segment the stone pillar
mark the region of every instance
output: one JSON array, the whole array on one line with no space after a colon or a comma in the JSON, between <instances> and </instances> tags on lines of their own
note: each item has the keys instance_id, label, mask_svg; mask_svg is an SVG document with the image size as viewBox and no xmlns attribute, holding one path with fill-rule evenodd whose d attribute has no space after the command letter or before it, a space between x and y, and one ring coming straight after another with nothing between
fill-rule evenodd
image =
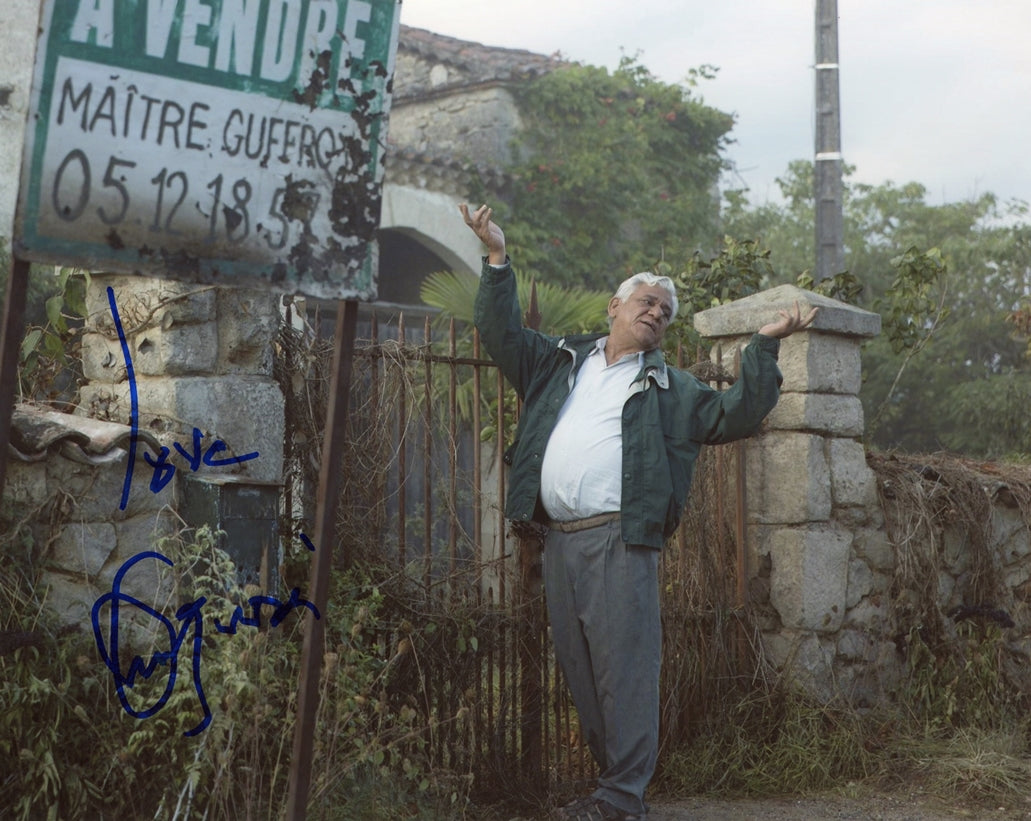
<instances>
[{"instance_id":1,"label":"stone pillar","mask_svg":"<svg viewBox=\"0 0 1031 821\"><path fill-rule=\"evenodd\" d=\"M107 288L112 288L136 377L140 428L153 434L169 449L168 460L177 477L191 475L201 478L231 478L261 484L283 481L284 399L272 372L272 347L280 319L277 296L269 291L204 286L135 276L94 275L86 297L89 315L83 339L83 370L88 383L80 390L80 412L93 417L130 424L131 397L125 357L113 319ZM254 453L259 456L238 463L231 460ZM194 456L192 462L178 451L177 444ZM154 470L136 480L149 483ZM215 442L223 443L205 460Z\"/></svg>"},{"instance_id":2,"label":"stone pillar","mask_svg":"<svg viewBox=\"0 0 1031 821\"><path fill-rule=\"evenodd\" d=\"M745 448L750 602L761 618L765 649L770 660L821 698L834 697L833 661L840 651L837 645L851 599L870 591L860 591L863 575L852 565L856 530L877 514L875 478L866 463L863 443L863 411L858 395L861 383L860 343L880 332L879 315L787 285L696 314L695 326L705 338L722 344L724 363L731 361L733 347L745 345L757 329L797 303L804 314L815 305L820 311L811 327L782 341L779 360L784 379L780 401Z\"/></svg>"}]
</instances>

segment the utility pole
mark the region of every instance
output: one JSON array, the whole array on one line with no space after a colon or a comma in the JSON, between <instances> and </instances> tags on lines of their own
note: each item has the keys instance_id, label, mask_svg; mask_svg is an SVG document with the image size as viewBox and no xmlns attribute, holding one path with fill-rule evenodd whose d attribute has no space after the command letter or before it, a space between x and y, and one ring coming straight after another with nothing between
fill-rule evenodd
<instances>
[{"instance_id":1,"label":"utility pole","mask_svg":"<svg viewBox=\"0 0 1031 821\"><path fill-rule=\"evenodd\" d=\"M841 151L837 8L837 0L816 0L815 51L815 154L814 161L815 237L816 255L813 281L819 282L844 270L842 187L842 156Z\"/></svg>"}]
</instances>

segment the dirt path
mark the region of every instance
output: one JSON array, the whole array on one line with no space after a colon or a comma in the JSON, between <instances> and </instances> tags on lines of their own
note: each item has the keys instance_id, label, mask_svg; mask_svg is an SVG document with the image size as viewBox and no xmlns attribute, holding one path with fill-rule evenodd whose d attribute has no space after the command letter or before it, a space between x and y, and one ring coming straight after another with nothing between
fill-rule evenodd
<instances>
[{"instance_id":1,"label":"dirt path","mask_svg":"<svg viewBox=\"0 0 1031 821\"><path fill-rule=\"evenodd\" d=\"M1031 800L1025 800L1022 806L996 807L968 807L944 806L931 797L901 792L873 794L855 798L831 795L814 797L728 800L693 798L675 801L654 800L648 821L972 821L1015 821L1019 819L1031 819Z\"/></svg>"},{"instance_id":2,"label":"dirt path","mask_svg":"<svg viewBox=\"0 0 1031 821\"><path fill-rule=\"evenodd\" d=\"M1006 807L957 802L946 803L914 786L900 786L896 791L861 786L853 796L834 794L800 797L784 797L753 799L724 799L705 797L674 799L657 796L650 797L649 821L1031 821L1031 796L1012 800ZM555 817L546 811L532 815L513 815L502 810L495 813L470 814L463 817L483 821L543 821Z\"/></svg>"}]
</instances>

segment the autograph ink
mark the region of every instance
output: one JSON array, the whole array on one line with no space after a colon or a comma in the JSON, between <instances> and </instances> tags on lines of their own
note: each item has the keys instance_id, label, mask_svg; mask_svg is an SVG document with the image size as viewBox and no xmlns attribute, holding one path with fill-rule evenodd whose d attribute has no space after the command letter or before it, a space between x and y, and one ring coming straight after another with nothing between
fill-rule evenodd
<instances>
[{"instance_id":1,"label":"autograph ink","mask_svg":"<svg viewBox=\"0 0 1031 821\"><path fill-rule=\"evenodd\" d=\"M203 715L201 721L183 735L192 736L204 732L213 717L204 692L201 674L201 654L203 646L203 608L207 598L202 597L179 608L175 615L178 626L156 609L120 590L126 575L139 563L149 560L159 561L171 567L175 564L167 557L157 551L144 551L125 561L115 574L111 591L98 598L92 607L91 616L95 640L102 659L113 676L120 703L129 715L141 719L152 717L164 707L174 690L178 674L179 655L191 633L191 665L192 681ZM155 652L148 661L138 656L132 656L125 673L120 652L120 611L121 607L130 607L152 619L168 632L169 649ZM237 605L227 626L214 618L215 631L221 634L235 635L239 626L260 628L262 624L262 607L276 608L268 620L269 628L276 628L294 609L307 608L317 620L321 616L316 606L300 596L299 589L294 588L285 602L268 595L253 596L248 600L251 616L244 616L244 607ZM147 680L166 665L168 670L168 678L163 693L155 702L141 709L132 706L126 693L141 679ZM103 634L101 612L105 606L109 606L107 642ZM307 545L312 543L302 534L301 539Z\"/></svg>"},{"instance_id":2,"label":"autograph ink","mask_svg":"<svg viewBox=\"0 0 1031 821\"><path fill-rule=\"evenodd\" d=\"M241 463L258 457L260 453L254 452L236 457L216 459L215 454L228 449L223 440L214 440L201 457L201 441L204 437L200 429L194 427L193 434L192 451L188 452L179 442L173 443L176 451L187 460L192 471L196 472L202 463L211 467L218 467ZM150 484L150 490L154 493L160 492L174 476L176 467L167 461L170 451L168 447L162 446L158 458L154 460L149 453L144 453L144 459L155 469Z\"/></svg>"},{"instance_id":3,"label":"autograph ink","mask_svg":"<svg viewBox=\"0 0 1031 821\"><path fill-rule=\"evenodd\" d=\"M132 483L139 428L139 408L137 383L130 350L119 312L113 288L109 286L107 292L112 317L117 330L130 389L130 437L126 470L120 506L121 511L126 509ZM260 457L257 451L239 456L215 458L217 454L229 449L221 439L214 440L203 453L201 443L205 434L194 426L192 437L192 450L188 451L178 442L173 443L175 449L187 462L192 472L197 472L202 463L210 467L221 467L245 462ZM163 445L156 460L147 452L143 456L154 471L149 487L154 494L160 492L174 476L176 467L167 461L171 451Z\"/></svg>"},{"instance_id":4,"label":"autograph ink","mask_svg":"<svg viewBox=\"0 0 1031 821\"><path fill-rule=\"evenodd\" d=\"M117 331L129 382L130 396L130 426L131 430L126 471L120 505L120 510L125 510L127 506L133 475L139 427L138 408L138 393L134 369L126 335L121 320L117 306L113 288L109 286L107 292L111 312Z\"/></svg>"},{"instance_id":5,"label":"autograph ink","mask_svg":"<svg viewBox=\"0 0 1031 821\"><path fill-rule=\"evenodd\" d=\"M128 714L141 719L150 718L164 707L174 690L178 674L179 655L192 631L191 668L193 685L204 716L199 724L185 733L188 737L201 733L210 723L212 715L205 696L201 676L201 652L203 645L203 597L180 607L175 613L175 623L152 606L122 592L121 587L126 576L140 561L153 560L175 566L169 558L156 551L144 551L125 561L115 574L112 590L95 601L91 613L95 640L102 659L113 676L121 705ZM167 630L169 649L154 653L148 661L134 655L124 673L119 647L120 607L133 607ZM245 615L243 606L237 606L227 626L214 618L215 631L221 634L236 634L239 626L261 628L263 607L275 608L267 623L274 629L294 610L306 607L316 619L320 617L317 607L293 588L286 603L266 594L249 598L250 615ZM132 481L139 431L139 408L137 383L130 350L112 287L107 287L108 301L120 343L130 389L130 439L120 509L127 507ZM205 433L194 426L189 449L176 441L173 448L187 463L191 471L196 472L203 466L220 467L241 463L260 457L257 451L239 456L218 457L229 447L219 438L204 448ZM154 703L143 709L133 708L126 693L141 679L147 680L167 665L168 677L163 693ZM146 452L143 457L154 470L149 486L153 493L159 493L174 477L176 466L168 462L171 448L162 446L156 459ZM100 612L109 605L108 640L104 639ZM303 532L299 538L308 550L315 551L314 543Z\"/></svg>"}]
</instances>

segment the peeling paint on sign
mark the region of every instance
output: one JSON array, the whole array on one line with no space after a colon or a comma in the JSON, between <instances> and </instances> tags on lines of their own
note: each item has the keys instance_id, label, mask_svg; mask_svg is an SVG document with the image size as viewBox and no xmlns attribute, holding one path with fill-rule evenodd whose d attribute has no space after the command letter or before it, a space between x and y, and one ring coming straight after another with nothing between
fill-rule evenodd
<instances>
[{"instance_id":1,"label":"peeling paint on sign","mask_svg":"<svg viewBox=\"0 0 1031 821\"><path fill-rule=\"evenodd\" d=\"M88 268L225 284L267 282L282 290L318 297L370 299L375 297L375 233L379 222L386 130L400 13L398 0L44 0L14 245L22 258Z\"/></svg>"}]
</instances>

